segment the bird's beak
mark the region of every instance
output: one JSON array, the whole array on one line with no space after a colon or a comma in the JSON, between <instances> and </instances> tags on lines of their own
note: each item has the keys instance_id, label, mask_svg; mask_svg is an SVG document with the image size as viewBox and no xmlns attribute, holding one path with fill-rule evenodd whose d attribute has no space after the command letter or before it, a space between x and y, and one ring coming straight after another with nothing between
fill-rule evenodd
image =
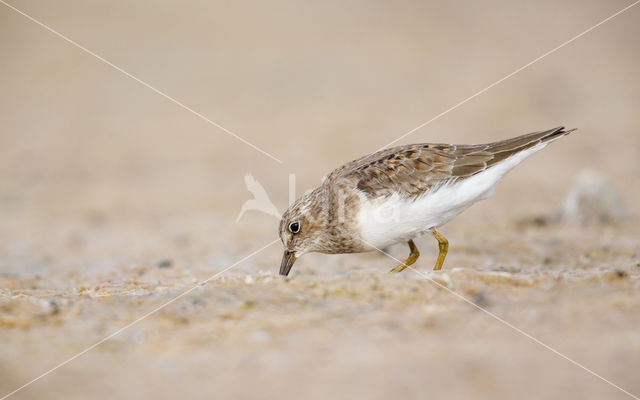
<instances>
[{"instance_id":1,"label":"bird's beak","mask_svg":"<svg viewBox=\"0 0 640 400\"><path fill-rule=\"evenodd\" d=\"M296 253L285 250L283 256L279 273L280 275L287 276L296 260L295 254Z\"/></svg>"}]
</instances>

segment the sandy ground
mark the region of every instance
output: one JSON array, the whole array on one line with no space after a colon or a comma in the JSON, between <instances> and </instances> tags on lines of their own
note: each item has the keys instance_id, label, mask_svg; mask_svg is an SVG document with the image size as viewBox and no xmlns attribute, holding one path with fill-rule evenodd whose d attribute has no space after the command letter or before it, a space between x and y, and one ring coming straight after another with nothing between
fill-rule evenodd
<instances>
[{"instance_id":1,"label":"sandy ground","mask_svg":"<svg viewBox=\"0 0 640 400\"><path fill-rule=\"evenodd\" d=\"M236 223L241 204L250 197L244 186L244 173L254 174L281 211L287 206L289 174L295 174L297 194L313 186L332 168L385 144L625 6L627 2L461 2L453 4L414 1L394 5L377 2L270 3L176 2L56 2L14 1L15 5L284 161L280 165L0 4L0 222L0 397L194 287L187 294L13 395L11 399L138 398L391 398L631 398L613 385L640 396L640 235L637 200L640 195L640 58L639 9L634 8L399 142L481 143L564 124L580 131L545 149L510 173L491 200L476 205L441 230L452 243L443 273L430 272L437 253L434 239L425 236L417 241L422 255L415 267L423 273L387 274L396 261L379 253L333 256L309 254L298 261L289 280L276 276L282 249L278 241L247 260L243 259L276 239L277 219L250 210ZM603 174L628 206L628 217L613 224L551 222L579 172L588 168ZM389 249L394 258L404 258L408 249L400 245ZM232 269L201 286L196 285L233 265Z\"/></svg>"}]
</instances>

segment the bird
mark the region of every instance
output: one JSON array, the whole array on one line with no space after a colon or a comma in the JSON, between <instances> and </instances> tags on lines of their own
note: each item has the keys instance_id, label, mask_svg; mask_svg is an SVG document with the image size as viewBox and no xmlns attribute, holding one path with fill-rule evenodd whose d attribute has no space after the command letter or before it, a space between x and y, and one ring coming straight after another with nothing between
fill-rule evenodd
<instances>
[{"instance_id":1,"label":"bird","mask_svg":"<svg viewBox=\"0 0 640 400\"><path fill-rule=\"evenodd\" d=\"M281 215L278 211L276 207L270 199L265 189L251 174L247 173L245 176L245 184L248 191L255 197L246 201L245 201L241 207L241 211L236 220L237 223L247 210L253 210L260 211L280 219Z\"/></svg>"},{"instance_id":2,"label":"bird","mask_svg":"<svg viewBox=\"0 0 640 400\"><path fill-rule=\"evenodd\" d=\"M434 270L441 270L449 247L448 240L437 230L442 226L478 201L489 198L505 175L529 156L541 150L550 143L576 130L559 127L495 142L475 145L459 145L428 143L406 145L389 148L353 160L335 169L323 179L320 185L299 197L282 215L279 226L279 235L284 248L279 274L287 276L298 258L307 253L314 252L329 254L357 253L379 250L398 243L408 243L409 254L405 261L389 272L400 272L415 263L420 254L413 240L429 231L437 239L439 251Z\"/></svg>"}]
</instances>

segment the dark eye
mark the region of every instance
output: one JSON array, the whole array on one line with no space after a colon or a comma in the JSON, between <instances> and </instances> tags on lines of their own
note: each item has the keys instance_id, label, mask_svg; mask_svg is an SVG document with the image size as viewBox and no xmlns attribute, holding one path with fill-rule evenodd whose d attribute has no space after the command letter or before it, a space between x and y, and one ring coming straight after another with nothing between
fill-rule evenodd
<instances>
[{"instance_id":1,"label":"dark eye","mask_svg":"<svg viewBox=\"0 0 640 400\"><path fill-rule=\"evenodd\" d=\"M300 230L300 223L298 222L294 222L290 224L289 227L290 232L295 234L299 232Z\"/></svg>"}]
</instances>

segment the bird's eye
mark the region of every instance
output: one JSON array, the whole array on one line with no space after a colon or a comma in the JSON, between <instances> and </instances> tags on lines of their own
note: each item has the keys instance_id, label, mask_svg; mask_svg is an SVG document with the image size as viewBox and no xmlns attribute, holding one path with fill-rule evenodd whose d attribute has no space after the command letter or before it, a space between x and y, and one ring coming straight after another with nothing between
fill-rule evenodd
<instances>
[{"instance_id":1,"label":"bird's eye","mask_svg":"<svg viewBox=\"0 0 640 400\"><path fill-rule=\"evenodd\" d=\"M300 230L300 223L298 222L294 222L290 224L289 227L290 232L295 234L299 232Z\"/></svg>"}]
</instances>

